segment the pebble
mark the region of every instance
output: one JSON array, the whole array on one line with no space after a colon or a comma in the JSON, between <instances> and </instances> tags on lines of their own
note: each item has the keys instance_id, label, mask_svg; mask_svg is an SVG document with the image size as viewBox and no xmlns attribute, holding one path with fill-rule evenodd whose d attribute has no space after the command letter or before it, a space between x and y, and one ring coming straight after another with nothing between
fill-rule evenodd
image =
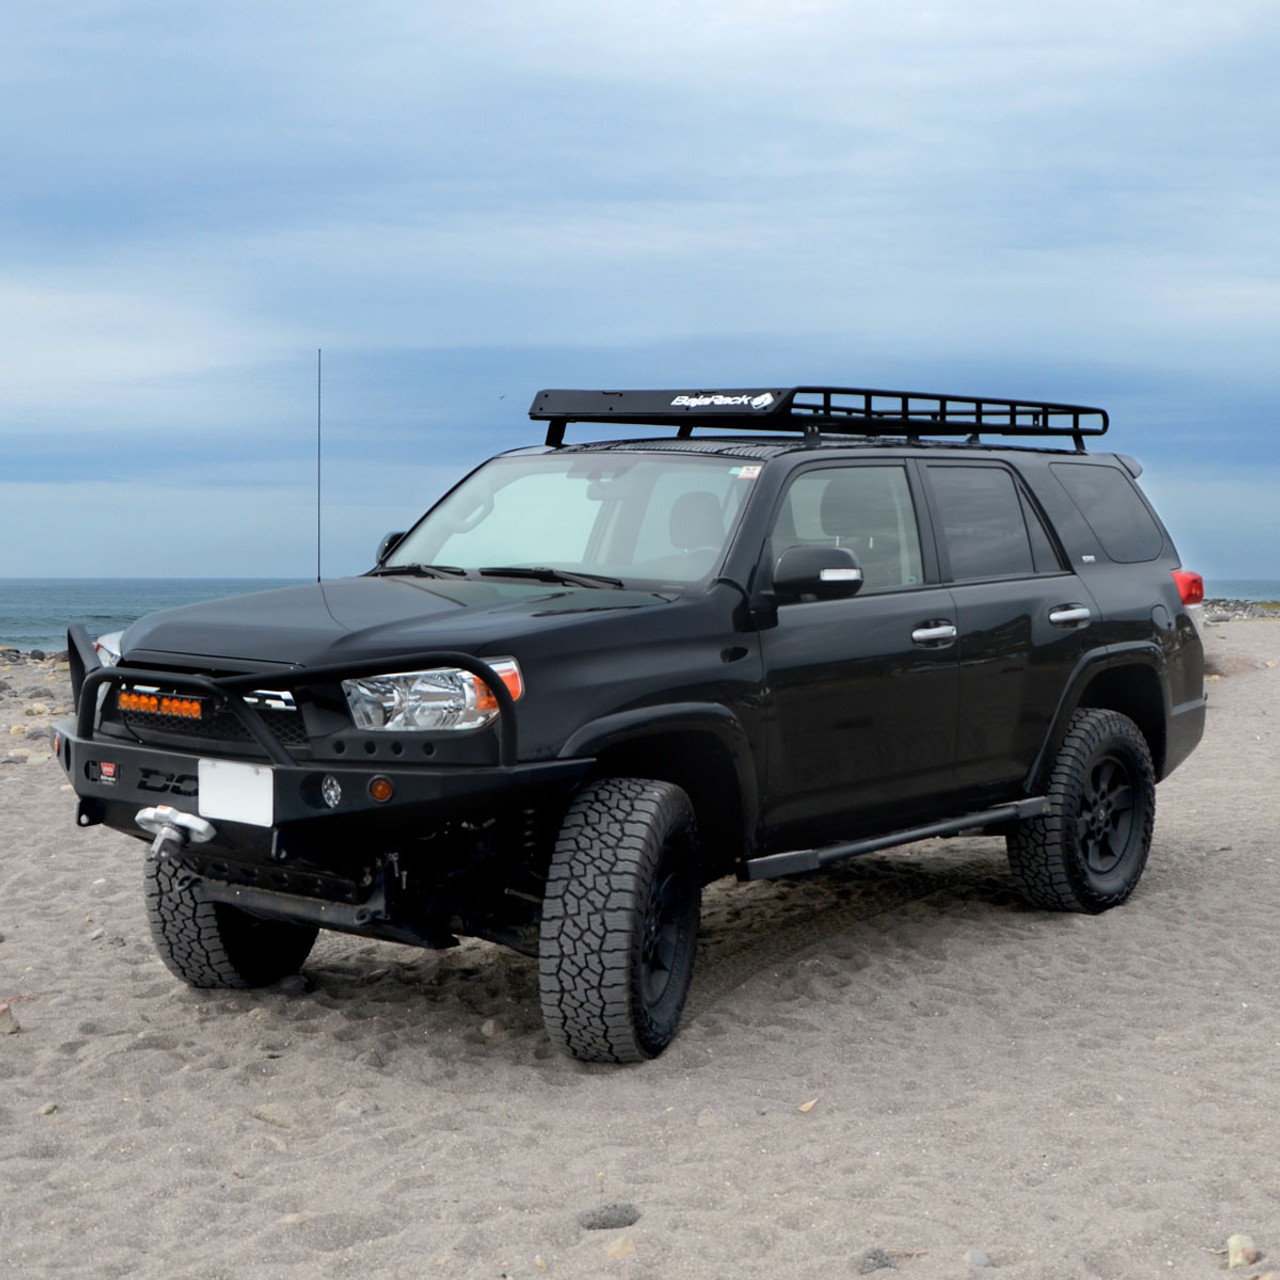
<instances>
[{"instance_id":1,"label":"pebble","mask_svg":"<svg viewBox=\"0 0 1280 1280\"><path fill-rule=\"evenodd\" d=\"M24 748L11 749L8 753L8 757L15 762L26 762L30 757L30 752Z\"/></svg>"},{"instance_id":2,"label":"pebble","mask_svg":"<svg viewBox=\"0 0 1280 1280\"><path fill-rule=\"evenodd\" d=\"M622 1237L611 1244L607 1252L607 1256L612 1259L617 1260L633 1257L636 1252L635 1240L631 1237Z\"/></svg>"},{"instance_id":3,"label":"pebble","mask_svg":"<svg viewBox=\"0 0 1280 1280\"><path fill-rule=\"evenodd\" d=\"M37 1114L44 1116L53 1115L58 1109L57 1104L52 1102L47 1102L38 1109Z\"/></svg>"},{"instance_id":4,"label":"pebble","mask_svg":"<svg viewBox=\"0 0 1280 1280\"><path fill-rule=\"evenodd\" d=\"M1232 1269L1239 1268L1250 1265L1259 1259L1260 1254L1252 1238L1244 1234L1234 1234L1227 1240L1228 1260L1228 1267Z\"/></svg>"},{"instance_id":5,"label":"pebble","mask_svg":"<svg viewBox=\"0 0 1280 1280\"><path fill-rule=\"evenodd\" d=\"M252 1113L253 1117L279 1128L289 1129L295 1127L297 1122L295 1114L288 1108L274 1104L268 1103L255 1108Z\"/></svg>"},{"instance_id":6,"label":"pebble","mask_svg":"<svg viewBox=\"0 0 1280 1280\"><path fill-rule=\"evenodd\" d=\"M989 1268L995 1265L990 1257L985 1251L977 1249L971 1249L966 1252L965 1259L970 1267L981 1268Z\"/></svg>"},{"instance_id":7,"label":"pebble","mask_svg":"<svg viewBox=\"0 0 1280 1280\"><path fill-rule=\"evenodd\" d=\"M37 661L43 661L46 657L45 651L38 649L33 649L29 651L29 657Z\"/></svg>"},{"instance_id":8,"label":"pebble","mask_svg":"<svg viewBox=\"0 0 1280 1280\"><path fill-rule=\"evenodd\" d=\"M885 1249L878 1246L872 1246L864 1250L861 1256L859 1264L859 1274L868 1274L875 1271L885 1269L896 1269L896 1265Z\"/></svg>"},{"instance_id":9,"label":"pebble","mask_svg":"<svg viewBox=\"0 0 1280 1280\"><path fill-rule=\"evenodd\" d=\"M96 941L99 940L105 936L105 931L101 926L89 934L90 940Z\"/></svg>"},{"instance_id":10,"label":"pebble","mask_svg":"<svg viewBox=\"0 0 1280 1280\"><path fill-rule=\"evenodd\" d=\"M637 1206L630 1202L612 1201L599 1204L579 1213L578 1220L580 1226L588 1230L610 1230L631 1226L641 1218L641 1212Z\"/></svg>"},{"instance_id":11,"label":"pebble","mask_svg":"<svg viewBox=\"0 0 1280 1280\"><path fill-rule=\"evenodd\" d=\"M483 1036L487 1038L493 1038L499 1034L502 1030L502 1025L498 1020L490 1018L486 1020L481 1024L480 1031Z\"/></svg>"},{"instance_id":12,"label":"pebble","mask_svg":"<svg viewBox=\"0 0 1280 1280\"><path fill-rule=\"evenodd\" d=\"M386 1062L382 1055L376 1050L369 1050L359 1054L356 1060L363 1065L376 1069L382 1069L386 1067Z\"/></svg>"},{"instance_id":13,"label":"pebble","mask_svg":"<svg viewBox=\"0 0 1280 1280\"><path fill-rule=\"evenodd\" d=\"M12 737L20 734L25 734L27 730L27 726L20 724L15 724L9 728L8 732Z\"/></svg>"},{"instance_id":14,"label":"pebble","mask_svg":"<svg viewBox=\"0 0 1280 1280\"><path fill-rule=\"evenodd\" d=\"M280 980L274 987L277 992L287 995L301 995L307 993L307 980L300 974L291 974Z\"/></svg>"},{"instance_id":15,"label":"pebble","mask_svg":"<svg viewBox=\"0 0 1280 1280\"><path fill-rule=\"evenodd\" d=\"M0 1002L0 1034L13 1034L20 1031L21 1027L8 1002Z\"/></svg>"}]
</instances>

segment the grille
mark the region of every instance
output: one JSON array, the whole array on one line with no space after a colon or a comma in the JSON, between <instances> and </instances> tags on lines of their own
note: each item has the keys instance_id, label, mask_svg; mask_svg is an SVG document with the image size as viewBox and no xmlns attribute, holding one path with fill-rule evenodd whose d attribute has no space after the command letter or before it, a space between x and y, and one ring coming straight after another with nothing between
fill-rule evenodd
<instances>
[{"instance_id":1,"label":"grille","mask_svg":"<svg viewBox=\"0 0 1280 1280\"><path fill-rule=\"evenodd\" d=\"M199 720L169 715L123 711L118 712L120 721L140 738L146 740L149 734L159 733L229 743L256 744L252 736L235 715L224 707L211 708L206 700L205 713ZM295 709L281 709L257 707L258 715L279 744L286 748L307 746L309 741L301 714Z\"/></svg>"}]
</instances>

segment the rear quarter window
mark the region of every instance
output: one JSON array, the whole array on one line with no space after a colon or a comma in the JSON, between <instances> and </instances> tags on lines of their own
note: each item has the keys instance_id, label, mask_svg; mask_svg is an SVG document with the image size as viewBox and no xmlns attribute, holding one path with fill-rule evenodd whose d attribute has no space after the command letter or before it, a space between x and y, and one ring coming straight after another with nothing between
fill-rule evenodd
<instances>
[{"instance_id":1,"label":"rear quarter window","mask_svg":"<svg viewBox=\"0 0 1280 1280\"><path fill-rule=\"evenodd\" d=\"M1149 561L1158 556L1164 544L1164 535L1132 483L1125 474L1110 466L1079 463L1053 463L1051 470L1073 500L1109 557L1115 562L1130 563Z\"/></svg>"}]
</instances>

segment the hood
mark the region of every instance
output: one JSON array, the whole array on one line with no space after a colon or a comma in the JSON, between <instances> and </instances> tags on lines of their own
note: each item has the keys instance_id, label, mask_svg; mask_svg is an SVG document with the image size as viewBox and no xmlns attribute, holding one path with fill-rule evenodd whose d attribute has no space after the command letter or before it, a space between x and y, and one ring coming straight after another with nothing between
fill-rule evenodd
<instances>
[{"instance_id":1,"label":"hood","mask_svg":"<svg viewBox=\"0 0 1280 1280\"><path fill-rule=\"evenodd\" d=\"M671 597L640 591L567 587L542 583L385 577L355 577L232 597L172 609L140 619L124 632L121 647L125 661L140 664L191 657L233 663L274 663L308 667L439 648L474 652L502 644L521 634L565 624L567 614L609 613L667 603Z\"/></svg>"}]
</instances>

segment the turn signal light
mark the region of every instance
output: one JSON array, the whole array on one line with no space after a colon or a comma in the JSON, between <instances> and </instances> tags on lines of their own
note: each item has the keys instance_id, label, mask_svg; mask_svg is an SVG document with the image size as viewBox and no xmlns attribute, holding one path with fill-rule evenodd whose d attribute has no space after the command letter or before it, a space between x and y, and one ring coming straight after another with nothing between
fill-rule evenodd
<instances>
[{"instance_id":1,"label":"turn signal light","mask_svg":"<svg viewBox=\"0 0 1280 1280\"><path fill-rule=\"evenodd\" d=\"M394 789L390 780L384 777L376 777L370 781L368 788L370 796L377 802L384 803L392 798Z\"/></svg>"},{"instance_id":2,"label":"turn signal light","mask_svg":"<svg viewBox=\"0 0 1280 1280\"><path fill-rule=\"evenodd\" d=\"M190 699L170 697L161 697L156 695L122 690L118 693L117 702L120 709L126 711L149 713L189 719L200 719L202 715L202 703L197 699Z\"/></svg>"},{"instance_id":3,"label":"turn signal light","mask_svg":"<svg viewBox=\"0 0 1280 1280\"><path fill-rule=\"evenodd\" d=\"M518 665L512 660L492 662L492 668L502 681L513 700L517 700L522 696L523 690L522 678ZM499 709L497 697L483 680L467 672L465 676L473 682L476 696L476 710L486 713L496 713Z\"/></svg>"},{"instance_id":4,"label":"turn signal light","mask_svg":"<svg viewBox=\"0 0 1280 1280\"><path fill-rule=\"evenodd\" d=\"M1184 606L1202 603L1204 599L1204 588L1203 579L1200 574L1179 569L1171 572Z\"/></svg>"}]
</instances>

